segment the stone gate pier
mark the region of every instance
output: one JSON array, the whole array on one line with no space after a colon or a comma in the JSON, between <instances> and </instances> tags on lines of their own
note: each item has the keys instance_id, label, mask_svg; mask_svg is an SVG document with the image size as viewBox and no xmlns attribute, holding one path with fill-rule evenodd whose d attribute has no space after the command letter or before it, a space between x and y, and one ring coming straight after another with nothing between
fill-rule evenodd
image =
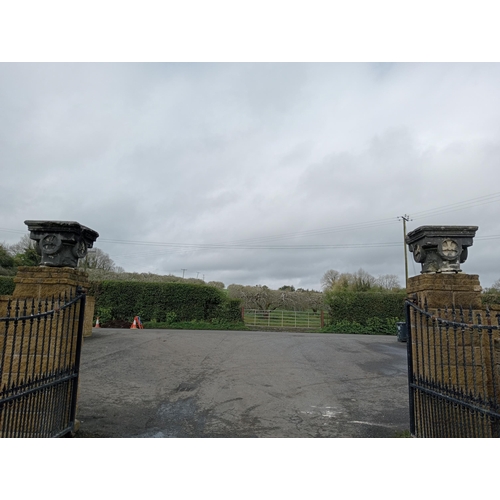
<instances>
[{"instance_id":1,"label":"stone gate pier","mask_svg":"<svg viewBox=\"0 0 500 500\"><path fill-rule=\"evenodd\" d=\"M478 228L477 226L422 226L407 234L406 241L415 261L422 265L421 275L409 278L407 292L409 297L416 297L419 303L427 302L429 308L459 307L481 309L481 287L478 275L464 274L459 266L466 261L468 254L468 249L473 243L473 239Z\"/></svg>"},{"instance_id":2,"label":"stone gate pier","mask_svg":"<svg viewBox=\"0 0 500 500\"><path fill-rule=\"evenodd\" d=\"M15 287L13 298L41 300L48 297L69 295L76 296L77 288L88 289L88 273L77 269L78 260L85 257L99 235L96 231L73 221L50 221L29 220L25 221L30 233L30 238L37 242L36 250L42 258L39 267L20 267L14 279ZM84 337L91 336L95 303L95 298L87 296L86 304L84 330Z\"/></svg>"},{"instance_id":3,"label":"stone gate pier","mask_svg":"<svg viewBox=\"0 0 500 500\"><path fill-rule=\"evenodd\" d=\"M407 308L407 323L410 331L408 349L410 389L410 413L413 428L411 433L419 437L500 437L500 327L497 312L483 307L479 275L462 273L460 265L465 262L478 226L421 226L406 235L406 242L415 259L422 267L420 275L409 278L407 286L407 296L411 303Z\"/></svg>"},{"instance_id":4,"label":"stone gate pier","mask_svg":"<svg viewBox=\"0 0 500 500\"><path fill-rule=\"evenodd\" d=\"M14 280L15 288L12 296L1 296L0 301L0 437L57 437L76 431L77 424L76 413L80 356L83 336L92 334L93 302L87 309L85 291L88 285L88 274L77 269L78 259L84 257L99 235L94 231L76 222L58 221L31 221L25 221L30 232L30 238L37 242L36 249L42 259L39 267L20 267Z\"/></svg>"}]
</instances>

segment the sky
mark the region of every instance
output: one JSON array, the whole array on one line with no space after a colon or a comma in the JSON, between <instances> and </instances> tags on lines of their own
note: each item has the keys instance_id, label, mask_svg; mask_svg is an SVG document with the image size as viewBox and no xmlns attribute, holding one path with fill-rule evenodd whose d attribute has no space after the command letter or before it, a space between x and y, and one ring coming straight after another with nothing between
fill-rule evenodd
<instances>
[{"instance_id":1,"label":"sky","mask_svg":"<svg viewBox=\"0 0 500 500\"><path fill-rule=\"evenodd\" d=\"M418 11L404 9L399 2L354 2L348 5L310 1L306 10L299 3L253 2L251 9L225 2L168 4L144 1L139 11L132 3L88 2L84 11L52 0L43 5L29 1L31 16L25 17L24 6L10 3L0 21L0 243L15 244L27 231L24 220L74 220L100 233L95 246L108 253L117 265L128 271L174 275L232 284L282 286L319 290L325 271L354 272L361 268L374 276L394 273L403 285L405 277L402 215L409 215L408 232L422 225L475 225L479 228L463 272L478 274L484 288L500 278L495 249L500 241L498 168L500 153L500 67L495 42L495 16L485 16L490 4L481 0L476 11L450 2L423 2ZM419 274L420 266L409 256L409 275Z\"/></svg>"},{"instance_id":2,"label":"sky","mask_svg":"<svg viewBox=\"0 0 500 500\"><path fill-rule=\"evenodd\" d=\"M484 288L500 278L496 249L500 238L498 169L500 156L500 64L489 63L1 63L0 68L0 138L2 193L0 201L0 242L14 243L27 231L24 220L74 220L99 232L96 245L127 271L181 275L229 284L266 285L274 289L284 285L320 290L320 279L328 269L351 273L361 268L373 275L396 274L404 284L403 215L409 215L408 231L422 225L479 225L479 229L463 271L479 275ZM409 276L421 272L410 256Z\"/></svg>"}]
</instances>

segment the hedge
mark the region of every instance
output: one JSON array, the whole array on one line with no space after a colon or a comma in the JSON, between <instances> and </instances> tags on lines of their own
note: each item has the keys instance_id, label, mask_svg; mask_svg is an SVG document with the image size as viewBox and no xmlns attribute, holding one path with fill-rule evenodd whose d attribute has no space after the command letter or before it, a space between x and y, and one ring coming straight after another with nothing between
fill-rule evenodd
<instances>
[{"instance_id":1,"label":"hedge","mask_svg":"<svg viewBox=\"0 0 500 500\"><path fill-rule=\"evenodd\" d=\"M487 306L496 305L500 304L500 292L494 290L492 291L487 291L483 293L481 297L483 306Z\"/></svg>"},{"instance_id":2,"label":"hedge","mask_svg":"<svg viewBox=\"0 0 500 500\"><path fill-rule=\"evenodd\" d=\"M107 321L120 320L132 321L134 316L140 316L142 321L166 322L170 323L188 321L225 321L234 323L241 322L240 300L229 299L219 290L211 286L183 283L104 281L91 283L88 294L96 296L96 313L104 327Z\"/></svg>"},{"instance_id":3,"label":"hedge","mask_svg":"<svg viewBox=\"0 0 500 500\"><path fill-rule=\"evenodd\" d=\"M372 335L397 335L397 323L401 321L401 319L395 318L387 318L384 320L377 317L369 318L365 326L355 321L342 320L331 323L322 329L322 332L327 333L365 334Z\"/></svg>"},{"instance_id":4,"label":"hedge","mask_svg":"<svg viewBox=\"0 0 500 500\"><path fill-rule=\"evenodd\" d=\"M14 277L10 277L0 276L0 295L12 295L14 291L15 286L13 278Z\"/></svg>"},{"instance_id":5,"label":"hedge","mask_svg":"<svg viewBox=\"0 0 500 500\"><path fill-rule=\"evenodd\" d=\"M325 292L325 300L329 317L329 325L323 330L328 332L349 333L388 334L397 335L396 322L405 320L404 301L406 297L405 290L397 292L357 292L353 291Z\"/></svg>"}]
</instances>

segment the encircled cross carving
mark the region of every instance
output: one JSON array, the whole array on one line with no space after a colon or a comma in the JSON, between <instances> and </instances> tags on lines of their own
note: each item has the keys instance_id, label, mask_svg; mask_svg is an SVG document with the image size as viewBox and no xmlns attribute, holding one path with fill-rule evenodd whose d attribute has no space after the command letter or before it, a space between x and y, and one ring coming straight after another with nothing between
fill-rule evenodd
<instances>
[{"instance_id":1,"label":"encircled cross carving","mask_svg":"<svg viewBox=\"0 0 500 500\"><path fill-rule=\"evenodd\" d=\"M43 251L45 253L49 255L56 253L61 247L62 242L60 236L57 234L46 234L40 241L40 247Z\"/></svg>"},{"instance_id":2,"label":"encircled cross carving","mask_svg":"<svg viewBox=\"0 0 500 500\"><path fill-rule=\"evenodd\" d=\"M439 252L442 257L448 260L454 260L458 258L459 252L459 246L457 242L451 239L444 239L439 245Z\"/></svg>"}]
</instances>

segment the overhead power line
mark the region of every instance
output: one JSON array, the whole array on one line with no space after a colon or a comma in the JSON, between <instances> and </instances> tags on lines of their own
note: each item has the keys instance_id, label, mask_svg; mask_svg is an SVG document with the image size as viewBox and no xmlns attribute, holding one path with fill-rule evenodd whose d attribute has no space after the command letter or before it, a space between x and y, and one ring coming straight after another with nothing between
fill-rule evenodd
<instances>
[{"instance_id":1,"label":"overhead power line","mask_svg":"<svg viewBox=\"0 0 500 500\"><path fill-rule=\"evenodd\" d=\"M475 237L474 240L488 240L499 239L500 237L500 235L487 235L485 236Z\"/></svg>"},{"instance_id":2,"label":"overhead power line","mask_svg":"<svg viewBox=\"0 0 500 500\"><path fill-rule=\"evenodd\" d=\"M319 228L310 230L278 234L230 241L214 244L166 242L152 242L132 240L110 239L100 238L99 242L129 245L150 246L157 246L174 249L225 249L248 250L290 250L352 248L385 247L396 246L400 243L393 242L326 245L309 244L305 245L267 245L263 243L279 240L302 237L308 237L378 227L398 223L398 217L388 218L349 224ZM412 213L412 220L470 208L500 201L500 192L499 192L462 201L427 210ZM27 231L5 228L0 228L0 232L8 232L26 235ZM485 235L475 239L480 240L499 239L500 235Z\"/></svg>"},{"instance_id":3,"label":"overhead power line","mask_svg":"<svg viewBox=\"0 0 500 500\"><path fill-rule=\"evenodd\" d=\"M234 245L200 244L185 244L163 243L128 242L116 240L101 240L107 242L125 244L134 244L142 246L159 246L168 249L181 249L192 250L205 249L245 250L298 250L321 249L350 248L390 247L397 246L401 243L395 242L369 243L361 243L322 245L283 245L279 246L249 245ZM136 255L145 254L143 252L126 255ZM163 250L157 253L164 253Z\"/></svg>"},{"instance_id":4,"label":"overhead power line","mask_svg":"<svg viewBox=\"0 0 500 500\"><path fill-rule=\"evenodd\" d=\"M16 233L20 234L24 234L28 232L27 230L23 231L21 230L17 230L4 228L0 228L0 231L5 232Z\"/></svg>"},{"instance_id":5,"label":"overhead power line","mask_svg":"<svg viewBox=\"0 0 500 500\"><path fill-rule=\"evenodd\" d=\"M278 239L285 239L308 236L313 236L338 232L350 231L382 226L397 223L397 217L393 217L389 218L352 224L328 227L305 231L289 233L284 233L275 235L252 238L230 241L226 243L246 243L262 241L270 241Z\"/></svg>"},{"instance_id":6,"label":"overhead power line","mask_svg":"<svg viewBox=\"0 0 500 500\"><path fill-rule=\"evenodd\" d=\"M439 207L423 211L417 212L412 213L412 219L418 219L438 215L445 213L471 208L500 201L500 193L495 193L493 194L487 195Z\"/></svg>"}]
</instances>

